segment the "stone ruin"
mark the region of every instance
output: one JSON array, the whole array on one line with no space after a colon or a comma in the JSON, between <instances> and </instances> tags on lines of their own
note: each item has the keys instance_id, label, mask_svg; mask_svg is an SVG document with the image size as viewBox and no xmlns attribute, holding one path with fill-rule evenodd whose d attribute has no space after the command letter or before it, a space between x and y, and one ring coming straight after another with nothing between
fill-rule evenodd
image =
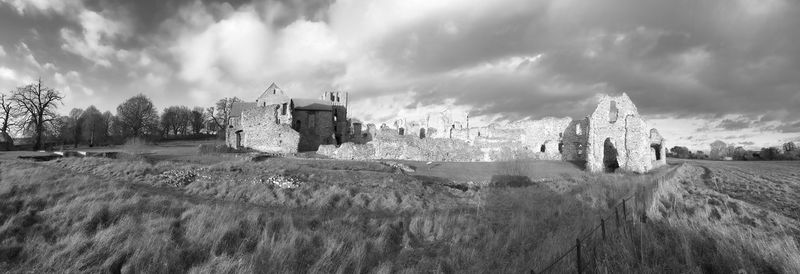
<instances>
[{"instance_id":1,"label":"stone ruin","mask_svg":"<svg viewBox=\"0 0 800 274\"><path fill-rule=\"evenodd\" d=\"M347 118L347 93L325 92L320 99L291 98L273 83L253 102L238 102L233 105L225 140L229 146L282 154L311 151L337 159L363 160L392 159L427 161L502 161L522 159L562 160L584 164L588 171L597 172L621 170L642 173L666 164L666 142L656 129L649 128L638 112L636 107L626 93L616 97L603 95L593 113L580 120L550 117L538 120L526 119L502 125L494 124L482 127L469 127L469 114L458 114L447 111L432 113L419 120L399 118L388 125L363 124L360 120Z\"/></svg>"},{"instance_id":2,"label":"stone ruin","mask_svg":"<svg viewBox=\"0 0 800 274\"><path fill-rule=\"evenodd\" d=\"M453 115L447 112L428 116L422 121L399 119L388 125L384 124L379 127L372 124L366 126L368 134L373 138L364 144L322 145L316 153L339 159L396 159L430 161L501 161L517 159L534 159L570 161L583 164L589 172L599 172L621 170L642 173L666 164L666 142L656 129L651 129L640 116L636 107L625 93L617 97L602 95L593 113L583 119L559 118L550 117L538 120L523 120L503 125L493 125L469 128L469 115Z\"/></svg>"},{"instance_id":3,"label":"stone ruin","mask_svg":"<svg viewBox=\"0 0 800 274\"><path fill-rule=\"evenodd\" d=\"M319 99L293 98L287 96L283 90L273 83L253 102L236 102L232 106L226 131L226 143L229 147L240 148L248 148L264 152L279 153L293 153L305 151L316 151L320 145L340 145L348 142L363 143L370 140L369 136L361 133L362 122L347 118L347 106L348 94L343 92L324 92Z\"/></svg>"}]
</instances>

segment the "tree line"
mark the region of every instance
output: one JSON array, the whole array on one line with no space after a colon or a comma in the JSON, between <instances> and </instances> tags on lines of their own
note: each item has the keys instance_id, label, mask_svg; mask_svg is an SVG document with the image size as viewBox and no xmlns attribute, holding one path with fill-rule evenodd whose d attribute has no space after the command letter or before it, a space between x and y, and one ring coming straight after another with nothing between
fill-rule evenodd
<instances>
[{"instance_id":1,"label":"tree line","mask_svg":"<svg viewBox=\"0 0 800 274\"><path fill-rule=\"evenodd\" d=\"M150 99L142 94L135 95L121 103L116 109L116 114L109 111L101 111L94 106L89 106L84 109L74 108L66 115L58 115L56 111L59 105L63 105L64 96L62 92L44 85L40 79L35 82L5 93L0 93L0 135L6 150L14 149L12 136L26 136L31 138L33 149L37 150L56 145L77 147L82 144L91 146L120 144L132 139L153 141L173 139L201 138L214 136L224 138L233 103L240 101L237 97L222 98L213 106L206 108L201 107L169 106L159 113Z\"/></svg>"},{"instance_id":2,"label":"tree line","mask_svg":"<svg viewBox=\"0 0 800 274\"><path fill-rule=\"evenodd\" d=\"M733 160L747 161L762 160L800 160L800 149L795 142L787 142L780 146L765 147L758 150L747 150L740 146L729 145L722 141L718 140L710 144L711 149L708 155L702 151L691 152L688 148L681 146L675 146L670 149L669 157L689 159Z\"/></svg>"}]
</instances>

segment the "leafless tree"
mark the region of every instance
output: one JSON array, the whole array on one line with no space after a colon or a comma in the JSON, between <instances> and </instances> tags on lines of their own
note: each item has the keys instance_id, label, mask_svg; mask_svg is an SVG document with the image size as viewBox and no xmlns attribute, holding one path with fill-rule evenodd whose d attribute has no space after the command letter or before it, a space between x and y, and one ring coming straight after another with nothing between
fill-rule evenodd
<instances>
[{"instance_id":1,"label":"leafless tree","mask_svg":"<svg viewBox=\"0 0 800 274\"><path fill-rule=\"evenodd\" d=\"M203 108L201 107L195 107L191 112L191 126L192 130L195 135L200 134L200 131L205 127L206 115Z\"/></svg>"},{"instance_id":2,"label":"leafless tree","mask_svg":"<svg viewBox=\"0 0 800 274\"><path fill-rule=\"evenodd\" d=\"M13 148L13 139L10 138L9 130L13 127L17 126L17 118L19 117L20 113L18 106L13 102L7 94L0 94L0 107L2 111L0 114L2 119L2 123L0 126L0 134L4 140L6 139L4 143L6 145L5 149L9 150Z\"/></svg>"},{"instance_id":3,"label":"leafless tree","mask_svg":"<svg viewBox=\"0 0 800 274\"><path fill-rule=\"evenodd\" d=\"M69 134L70 139L73 143L75 148L77 148L80 142L81 138L81 134L83 119L83 110L78 108L74 108L70 111L69 116L68 122Z\"/></svg>"},{"instance_id":4,"label":"leafless tree","mask_svg":"<svg viewBox=\"0 0 800 274\"><path fill-rule=\"evenodd\" d=\"M220 99L217 103L215 107L209 107L208 110L209 116L211 120L214 124L218 131L218 134L223 134L227 128L233 104L242 101L238 98L234 97Z\"/></svg>"},{"instance_id":5,"label":"leafless tree","mask_svg":"<svg viewBox=\"0 0 800 274\"><path fill-rule=\"evenodd\" d=\"M727 144L722 141L718 140L717 140L710 144L711 149L710 154L711 158L716 159L721 159L727 156L726 154L727 152Z\"/></svg>"},{"instance_id":6,"label":"leafless tree","mask_svg":"<svg viewBox=\"0 0 800 274\"><path fill-rule=\"evenodd\" d=\"M184 106L180 106L177 110L177 130L180 135L187 135L191 124L191 110Z\"/></svg>"},{"instance_id":7,"label":"leafless tree","mask_svg":"<svg viewBox=\"0 0 800 274\"><path fill-rule=\"evenodd\" d=\"M142 94L139 94L127 100L117 107L117 116L115 121L124 136L133 137L140 137L146 134L152 134L157 130L159 117L151 100Z\"/></svg>"},{"instance_id":8,"label":"leafless tree","mask_svg":"<svg viewBox=\"0 0 800 274\"><path fill-rule=\"evenodd\" d=\"M43 86L41 79L36 82L16 89L11 99L23 112L21 121L23 128L32 131L35 141L33 149L38 150L43 147L42 138L45 132L46 125L58 117L55 112L57 105L64 99L63 95L55 89Z\"/></svg>"},{"instance_id":9,"label":"leafless tree","mask_svg":"<svg viewBox=\"0 0 800 274\"><path fill-rule=\"evenodd\" d=\"M81 119L81 126L84 139L88 140L90 147L94 146L98 142L104 142L108 135L108 122L104 116L100 112L97 108L93 106L89 106L83 113Z\"/></svg>"}]
</instances>

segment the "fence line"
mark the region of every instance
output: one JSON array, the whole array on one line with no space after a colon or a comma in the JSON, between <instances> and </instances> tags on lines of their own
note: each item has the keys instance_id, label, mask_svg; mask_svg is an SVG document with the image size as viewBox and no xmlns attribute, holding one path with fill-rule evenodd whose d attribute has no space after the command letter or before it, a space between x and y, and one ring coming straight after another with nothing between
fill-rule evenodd
<instances>
[{"instance_id":1,"label":"fence line","mask_svg":"<svg viewBox=\"0 0 800 274\"><path fill-rule=\"evenodd\" d=\"M628 212L628 201L636 199L636 193L624 198L614 206L614 213L609 213L602 217L598 225L593 227L587 232L577 238L572 246L554 259L550 264L538 271L531 269L529 273L546 273L555 269L555 266L562 262L575 250L575 262L574 266L578 273L582 273L586 266L593 264L597 267L597 253L596 249L598 242L591 243L592 238L599 229L601 233L601 241L606 241L608 232L606 224L606 220L615 220L617 233L619 234L627 228ZM592 256L591 260L583 255L583 251L587 251L591 249ZM620 212L622 215L622 219L620 219Z\"/></svg>"}]
</instances>

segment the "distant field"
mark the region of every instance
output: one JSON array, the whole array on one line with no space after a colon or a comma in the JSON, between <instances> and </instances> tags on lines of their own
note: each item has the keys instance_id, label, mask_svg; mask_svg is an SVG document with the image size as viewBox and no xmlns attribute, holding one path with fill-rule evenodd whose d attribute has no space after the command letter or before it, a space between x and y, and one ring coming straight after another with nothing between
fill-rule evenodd
<instances>
[{"instance_id":1,"label":"distant field","mask_svg":"<svg viewBox=\"0 0 800 274\"><path fill-rule=\"evenodd\" d=\"M689 162L703 167L705 171L704 176L708 187L737 199L777 212L800 221L800 161L693 161Z\"/></svg>"},{"instance_id":2,"label":"distant field","mask_svg":"<svg viewBox=\"0 0 800 274\"><path fill-rule=\"evenodd\" d=\"M177 142L151 146L129 146L115 148L144 155L124 159L68 158L36 163L16 160L13 152L0 155L0 269L15 272L279 273L283 272L344 273L440 272L445 273L519 273L542 268L600 220L623 197L641 197L631 208L633 217L646 212L648 192L677 172L691 187L706 188L700 167L673 165L645 174L588 174L577 164L555 161L514 161L495 163L460 163L393 161L346 161L326 159L264 157L242 154L198 154L196 142ZM793 269L782 262L771 259L730 237L711 230L674 226L673 208L656 210L671 221L641 223L639 239L612 241L598 247L602 255L595 270L615 273L706 272L729 273L743 270L754 273ZM695 190L686 196L686 208L707 213L678 216L703 220L729 203L707 205L706 199L722 199L713 194ZM657 196L660 205L669 205L674 191ZM779 245L790 258L798 252L790 245ZM742 204L743 216L753 216L758 212ZM398 162L416 170L408 173L397 167ZM788 167L775 172L787 177ZM724 225L737 226L735 218ZM762 238L753 239L756 244L764 242ZM710 163L708 169L722 168Z\"/></svg>"}]
</instances>

